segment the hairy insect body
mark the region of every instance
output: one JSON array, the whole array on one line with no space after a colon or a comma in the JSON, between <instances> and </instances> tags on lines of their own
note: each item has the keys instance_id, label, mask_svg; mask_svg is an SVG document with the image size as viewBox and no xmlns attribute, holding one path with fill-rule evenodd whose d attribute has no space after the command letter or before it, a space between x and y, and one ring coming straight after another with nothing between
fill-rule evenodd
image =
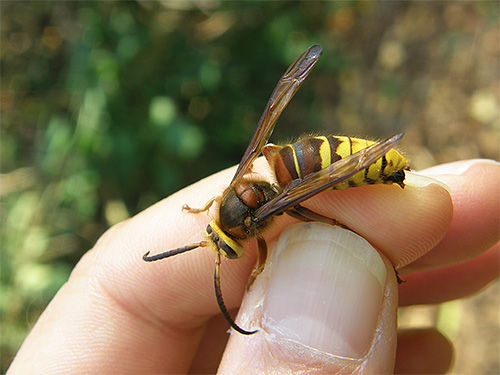
<instances>
[{"instance_id":1,"label":"hairy insect body","mask_svg":"<svg viewBox=\"0 0 500 375\"><path fill-rule=\"evenodd\" d=\"M224 229L225 235L235 241L240 240L244 240L254 236L256 232L267 224L264 222L260 223L255 221L254 211L276 197L279 193L274 186L265 181L245 181L233 187L229 187L223 194L219 210L219 217L220 227Z\"/></svg>"},{"instance_id":2,"label":"hairy insect body","mask_svg":"<svg viewBox=\"0 0 500 375\"><path fill-rule=\"evenodd\" d=\"M266 145L262 151L268 162L274 171L279 185L284 187L294 180L301 179L310 174L326 168L337 161L377 143L363 139L344 136L310 136L302 139L292 144L281 146L270 144ZM409 169L409 164L407 159L396 150L392 149L370 166L331 188L336 190L372 184L389 184L396 183L404 187L405 170Z\"/></svg>"}]
</instances>

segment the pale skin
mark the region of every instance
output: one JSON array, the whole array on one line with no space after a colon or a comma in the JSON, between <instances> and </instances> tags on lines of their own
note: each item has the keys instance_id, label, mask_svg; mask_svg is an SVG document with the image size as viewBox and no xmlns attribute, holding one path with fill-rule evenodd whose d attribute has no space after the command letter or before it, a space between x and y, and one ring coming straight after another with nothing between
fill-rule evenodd
<instances>
[{"instance_id":1,"label":"pale skin","mask_svg":"<svg viewBox=\"0 0 500 375\"><path fill-rule=\"evenodd\" d=\"M9 370L9 374L44 373L213 373L217 371L229 334L214 297L213 278L215 254L208 248L199 249L154 263L144 263L140 257L149 250L153 254L200 241L209 219L206 213L188 214L181 211L181 206L201 207L211 198L218 195L230 181L236 169L232 168L209 177L161 201L140 214L109 229L76 266L69 280L61 289L31 331ZM333 217L361 235L380 251L388 266L398 268L406 282L399 286L399 305L437 303L467 296L478 291L499 276L499 217L500 165L489 162L475 162L457 175L466 162L443 166L433 177L447 184L451 193L436 183L424 187L372 186L322 193L306 202L305 206L326 216ZM447 369L451 356L451 344L435 330L399 333L396 361L394 352L383 347L384 343L374 343L368 354L368 361L381 363L378 368L392 373L395 362L396 372L416 372L439 373ZM246 255L237 260L224 260L221 268L223 293L227 307L234 311L240 304L250 274L256 262L255 241L246 243ZM284 215L276 218L265 232L264 238L271 243L284 228L297 220ZM241 345L228 346L224 361L239 361L250 354L239 352ZM264 161L258 159L252 171L267 173ZM394 277L387 277L388 289L398 288ZM241 336L238 340L254 339L257 335ZM278 372L287 372L287 363L283 363ZM395 298L386 305L395 308L397 303ZM305 361L298 352L293 361ZM385 321L381 327L394 325L393 321ZM227 366L222 365L219 373L225 373ZM208 215L215 215L215 208L211 207ZM410 361L423 356L425 361ZM372 223L376 220L378 224L375 230Z\"/></svg>"}]
</instances>

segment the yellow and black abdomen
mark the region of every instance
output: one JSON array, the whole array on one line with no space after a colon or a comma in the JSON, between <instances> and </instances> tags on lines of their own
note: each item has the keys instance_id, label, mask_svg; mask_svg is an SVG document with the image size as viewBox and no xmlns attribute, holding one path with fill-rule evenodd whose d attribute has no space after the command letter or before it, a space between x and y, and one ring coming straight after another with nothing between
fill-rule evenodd
<instances>
[{"instance_id":1,"label":"yellow and black abdomen","mask_svg":"<svg viewBox=\"0 0 500 375\"><path fill-rule=\"evenodd\" d=\"M344 136L318 136L304 138L295 143L282 146L269 144L264 147L262 152L273 169L280 186L285 187L290 181L301 178L320 170L341 159L368 147L376 142ZM332 189L341 189L372 184L388 184L397 183L404 188L405 170L409 169L408 159L392 148L386 155L379 159L368 168L355 174L345 181L333 187Z\"/></svg>"}]
</instances>

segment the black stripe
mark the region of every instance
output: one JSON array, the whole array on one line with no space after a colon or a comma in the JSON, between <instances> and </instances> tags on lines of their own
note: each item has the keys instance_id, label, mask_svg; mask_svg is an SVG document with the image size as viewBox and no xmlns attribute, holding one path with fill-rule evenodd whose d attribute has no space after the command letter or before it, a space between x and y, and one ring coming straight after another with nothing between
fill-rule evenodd
<instances>
[{"instance_id":1,"label":"black stripe","mask_svg":"<svg viewBox=\"0 0 500 375\"><path fill-rule=\"evenodd\" d=\"M322 169L322 158L320 152L321 147L325 140L323 139L317 138L315 137L310 139L309 144L310 142L310 147L313 157L309 159L311 159L311 163L314 163L313 168L313 172L316 172Z\"/></svg>"},{"instance_id":2,"label":"black stripe","mask_svg":"<svg viewBox=\"0 0 500 375\"><path fill-rule=\"evenodd\" d=\"M385 155L381 158L382 160L381 165L381 169L380 176L381 176L383 181L384 181L388 178L387 177L385 173L385 168L387 167L388 163Z\"/></svg>"},{"instance_id":3,"label":"black stripe","mask_svg":"<svg viewBox=\"0 0 500 375\"><path fill-rule=\"evenodd\" d=\"M337 137L331 136L327 138L330 146L330 150L331 158L330 164L332 164L342 158L341 155L337 154L337 151L339 146L341 142Z\"/></svg>"},{"instance_id":4,"label":"black stripe","mask_svg":"<svg viewBox=\"0 0 500 375\"><path fill-rule=\"evenodd\" d=\"M371 179L367 177L369 172L369 167L364 170L365 171L364 176L364 181L368 184L375 184L376 182L376 181Z\"/></svg>"},{"instance_id":5,"label":"black stripe","mask_svg":"<svg viewBox=\"0 0 500 375\"><path fill-rule=\"evenodd\" d=\"M292 145L286 145L280 152L281 157L282 155L282 160L285 167L289 173L292 180L298 179L299 177L296 170L295 165L295 159L292 148Z\"/></svg>"},{"instance_id":6,"label":"black stripe","mask_svg":"<svg viewBox=\"0 0 500 375\"><path fill-rule=\"evenodd\" d=\"M221 251L222 250L226 255L224 255L230 259L237 259L238 257L237 253L227 244L224 240L220 239L217 245Z\"/></svg>"},{"instance_id":7,"label":"black stripe","mask_svg":"<svg viewBox=\"0 0 500 375\"><path fill-rule=\"evenodd\" d=\"M298 177L303 178L305 174L306 174L304 169L305 167L305 158L307 154L307 149L305 150L303 146L304 146L304 142L308 142L304 140L293 144L292 147L293 147L295 151L296 165L298 165L299 172L300 176Z\"/></svg>"}]
</instances>

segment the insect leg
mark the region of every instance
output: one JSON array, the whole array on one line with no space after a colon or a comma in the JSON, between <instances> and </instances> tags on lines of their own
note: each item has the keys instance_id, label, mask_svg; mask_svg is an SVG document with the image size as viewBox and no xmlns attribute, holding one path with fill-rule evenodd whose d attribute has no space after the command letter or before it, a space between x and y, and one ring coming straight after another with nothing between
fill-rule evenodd
<instances>
[{"instance_id":1,"label":"insect leg","mask_svg":"<svg viewBox=\"0 0 500 375\"><path fill-rule=\"evenodd\" d=\"M220 197L212 197L203 207L199 208L191 208L188 204L184 204L182 207L183 212L184 211L187 211L188 213L192 213L194 214L204 212L208 210L215 201L219 200Z\"/></svg>"},{"instance_id":2,"label":"insect leg","mask_svg":"<svg viewBox=\"0 0 500 375\"><path fill-rule=\"evenodd\" d=\"M406 282L407 281L400 278L402 277L400 277L398 272L394 266L394 271L396 276L397 282L398 284L402 284Z\"/></svg>"},{"instance_id":3,"label":"insect leg","mask_svg":"<svg viewBox=\"0 0 500 375\"><path fill-rule=\"evenodd\" d=\"M214 276L214 285L216 294L217 302L222 313L225 319L233 329L240 333L244 335L250 335L258 332L258 330L252 331L247 331L239 327L234 321L231 317L223 301L220 283L220 273L221 253L217 253L216 264Z\"/></svg>"},{"instance_id":4,"label":"insect leg","mask_svg":"<svg viewBox=\"0 0 500 375\"><path fill-rule=\"evenodd\" d=\"M315 221L322 222L327 224L339 226L348 229L350 229L344 225L336 220L320 214L313 211L307 208L302 206L299 204L286 211L288 215L298 219L306 222L311 221Z\"/></svg>"},{"instance_id":5,"label":"insect leg","mask_svg":"<svg viewBox=\"0 0 500 375\"><path fill-rule=\"evenodd\" d=\"M315 221L307 217L293 208L286 211L284 212L288 215L299 220L306 222Z\"/></svg>"},{"instance_id":6,"label":"insect leg","mask_svg":"<svg viewBox=\"0 0 500 375\"><path fill-rule=\"evenodd\" d=\"M249 280L247 284L247 291L249 291L252 285L255 280L260 274L264 269L266 260L267 258L267 245L264 239L259 237L257 238L258 246L258 259L257 264L253 270L250 276Z\"/></svg>"}]
</instances>

